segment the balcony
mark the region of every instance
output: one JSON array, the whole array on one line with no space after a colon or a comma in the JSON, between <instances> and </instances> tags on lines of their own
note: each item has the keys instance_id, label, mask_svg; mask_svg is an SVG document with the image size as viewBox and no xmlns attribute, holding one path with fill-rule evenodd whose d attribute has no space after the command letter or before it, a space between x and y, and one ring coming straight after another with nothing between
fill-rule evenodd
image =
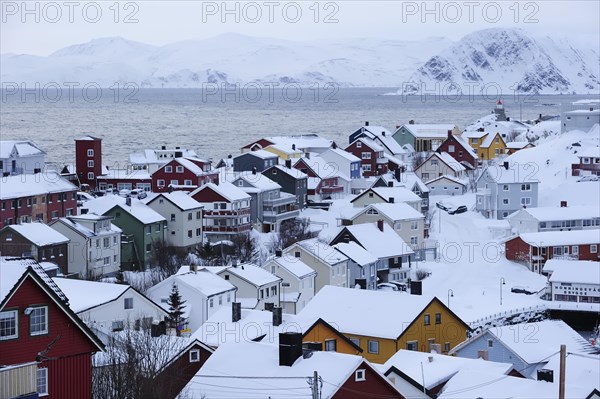
<instances>
[{"instance_id":1,"label":"balcony","mask_svg":"<svg viewBox=\"0 0 600 399\"><path fill-rule=\"evenodd\" d=\"M0 368L0 398L32 397L37 397L37 365L35 362L25 363L26 364L13 365ZM28 394L35 394L35 396L28 396Z\"/></svg>"},{"instance_id":2,"label":"balcony","mask_svg":"<svg viewBox=\"0 0 600 399\"><path fill-rule=\"evenodd\" d=\"M295 203L297 198L293 195L286 193L281 193L279 198L269 199L265 198L262 203L266 206L274 207L278 206L282 206Z\"/></svg>"},{"instance_id":3,"label":"balcony","mask_svg":"<svg viewBox=\"0 0 600 399\"><path fill-rule=\"evenodd\" d=\"M297 206L291 207L291 206L286 209L282 211L276 212L278 211L263 211L263 218L264 222L270 223L274 223L298 217L300 213Z\"/></svg>"},{"instance_id":4,"label":"balcony","mask_svg":"<svg viewBox=\"0 0 600 399\"><path fill-rule=\"evenodd\" d=\"M327 186L321 188L321 193L326 194L330 194L343 192L344 190L343 186Z\"/></svg>"},{"instance_id":5,"label":"balcony","mask_svg":"<svg viewBox=\"0 0 600 399\"><path fill-rule=\"evenodd\" d=\"M245 208L241 210L209 210L203 212L203 218L233 218L241 216L245 216L250 215L250 208Z\"/></svg>"},{"instance_id":6,"label":"balcony","mask_svg":"<svg viewBox=\"0 0 600 399\"><path fill-rule=\"evenodd\" d=\"M251 230L251 224L246 224L235 226L204 226L203 229L206 234L214 234L218 233L223 234L234 234L246 232Z\"/></svg>"}]
</instances>

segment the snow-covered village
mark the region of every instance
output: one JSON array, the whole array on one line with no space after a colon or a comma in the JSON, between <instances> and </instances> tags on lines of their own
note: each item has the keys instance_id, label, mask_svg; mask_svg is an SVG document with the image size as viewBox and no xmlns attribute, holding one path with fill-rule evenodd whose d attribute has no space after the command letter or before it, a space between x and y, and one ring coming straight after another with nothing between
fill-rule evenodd
<instances>
[{"instance_id":1,"label":"snow-covered village","mask_svg":"<svg viewBox=\"0 0 600 399\"><path fill-rule=\"evenodd\" d=\"M193 78L184 66L194 42L155 48L121 39L97 39L62 49L46 57L9 53L2 41L2 118L0 147L0 399L184 399L283 398L600 399L600 60L597 50L580 51L562 41L535 40L522 31L496 28L467 34L464 39L430 38L425 50L414 43L395 47L420 54L394 71L393 62L377 67L360 52L371 46L379 58L381 49L358 41L344 49L328 43L308 58L308 42L298 45L297 62L307 69L301 76L280 68L293 45L229 34L218 38L223 47L205 45L214 71ZM207 104L189 106L181 92L214 89L196 86L199 80L225 76L225 88L273 71L282 72L275 80L305 90L311 79L340 82L340 104L305 103L233 105L223 96L189 131L187 115ZM119 69L120 79L140 79L141 101L133 104L64 99L48 101L47 92L24 88L37 79L92 79L105 88ZM517 81L527 100L499 93L478 103L418 100L423 84L457 78L462 69L462 79ZM491 48L502 39L514 44L529 40L530 60L505 58L516 51L511 44L502 56ZM307 72L318 57L335 57L347 50L353 65L319 64L327 74ZM242 59L217 58L219 50L231 57L238 42L249 51ZM3 19L20 14L19 4L3 5ZM153 59L162 63L151 78L143 75ZM313 107L326 109L322 120L309 121ZM353 96L360 99L358 108L343 103ZM18 28L2 25L16 39ZM362 93L382 87L373 98ZM410 76L411 85L394 84ZM212 128L223 124L229 135ZM569 47L577 58L558 49ZM479 79L470 72L482 67ZM470 63L460 66L468 51Z\"/></svg>"}]
</instances>

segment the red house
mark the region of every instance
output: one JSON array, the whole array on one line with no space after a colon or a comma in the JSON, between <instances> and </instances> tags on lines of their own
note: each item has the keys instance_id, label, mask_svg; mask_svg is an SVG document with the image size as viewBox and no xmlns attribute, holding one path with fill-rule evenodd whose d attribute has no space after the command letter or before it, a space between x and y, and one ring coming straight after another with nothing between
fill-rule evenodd
<instances>
[{"instance_id":1,"label":"red house","mask_svg":"<svg viewBox=\"0 0 600 399\"><path fill-rule=\"evenodd\" d=\"M102 139L90 136L85 136L75 140L76 162L76 170L77 176L81 185L87 184L91 190L96 190L97 187L96 178L102 174L102 151L101 149Z\"/></svg>"},{"instance_id":2,"label":"red house","mask_svg":"<svg viewBox=\"0 0 600 399\"><path fill-rule=\"evenodd\" d=\"M477 167L478 161L478 157L476 152L461 136L453 135L451 129L448 133L448 138L440 145L436 151L439 153L446 152L459 163L463 164L468 169L473 169Z\"/></svg>"},{"instance_id":3,"label":"red house","mask_svg":"<svg viewBox=\"0 0 600 399\"><path fill-rule=\"evenodd\" d=\"M218 184L218 172L212 170L210 161L207 161L196 158L186 157L180 157L174 159L160 168L152 174L152 191L157 192L161 192L168 191L170 186L175 190L184 190L190 192L207 183L213 183Z\"/></svg>"},{"instance_id":4,"label":"red house","mask_svg":"<svg viewBox=\"0 0 600 399\"><path fill-rule=\"evenodd\" d=\"M361 159L361 163L364 177L378 176L388 172L388 160L384 155L384 148L370 139L364 138L358 138L347 147L346 146L345 151L349 152Z\"/></svg>"},{"instance_id":5,"label":"red house","mask_svg":"<svg viewBox=\"0 0 600 399\"><path fill-rule=\"evenodd\" d=\"M92 397L92 354L104 349L103 344L73 311L69 307L67 298L35 260L23 258L0 258L0 365L17 365L37 361L37 391L39 395L52 399L74 398L87 399ZM14 378L15 387L19 380Z\"/></svg>"},{"instance_id":6,"label":"red house","mask_svg":"<svg viewBox=\"0 0 600 399\"><path fill-rule=\"evenodd\" d=\"M309 176L307 190L307 196L312 199L317 198L337 198L343 194L345 190L338 172L337 168L318 156L309 158L301 158L292 166Z\"/></svg>"},{"instance_id":7,"label":"red house","mask_svg":"<svg viewBox=\"0 0 600 399\"><path fill-rule=\"evenodd\" d=\"M560 259L587 260L598 261L599 257L598 247L600 246L600 230L572 230L570 231L551 231L545 232L525 233L505 241L506 255L506 259L524 263L534 272L541 273L546 260L551 259Z\"/></svg>"},{"instance_id":8,"label":"red house","mask_svg":"<svg viewBox=\"0 0 600 399\"><path fill-rule=\"evenodd\" d=\"M63 178L56 172L45 172L44 173L26 174L2 177L0 192L0 226L22 223L27 223L33 221L47 222L62 217L73 215L77 213L77 187Z\"/></svg>"}]
</instances>

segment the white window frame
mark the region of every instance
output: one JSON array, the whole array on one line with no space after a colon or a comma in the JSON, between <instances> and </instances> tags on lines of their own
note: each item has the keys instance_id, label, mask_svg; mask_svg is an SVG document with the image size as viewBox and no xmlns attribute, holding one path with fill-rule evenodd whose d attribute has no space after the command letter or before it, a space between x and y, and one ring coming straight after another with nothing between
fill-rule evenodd
<instances>
[{"instance_id":1,"label":"white window frame","mask_svg":"<svg viewBox=\"0 0 600 399\"><path fill-rule=\"evenodd\" d=\"M531 197L521 197L521 205L531 205L532 201Z\"/></svg>"},{"instance_id":2,"label":"white window frame","mask_svg":"<svg viewBox=\"0 0 600 399\"><path fill-rule=\"evenodd\" d=\"M503 198L502 200L502 204L505 205L509 205L510 203L510 202L509 198Z\"/></svg>"},{"instance_id":3,"label":"white window frame","mask_svg":"<svg viewBox=\"0 0 600 399\"><path fill-rule=\"evenodd\" d=\"M89 157L93 157L94 155L94 150L92 149L88 149L87 152L87 156Z\"/></svg>"},{"instance_id":4,"label":"white window frame","mask_svg":"<svg viewBox=\"0 0 600 399\"><path fill-rule=\"evenodd\" d=\"M368 353L375 354L379 354L379 341L375 340L368 340L367 346L368 352ZM372 344L376 346L376 347L373 351L371 346Z\"/></svg>"},{"instance_id":5,"label":"white window frame","mask_svg":"<svg viewBox=\"0 0 600 399\"><path fill-rule=\"evenodd\" d=\"M362 152L361 157L363 158L361 159L368 160L366 159L370 160L371 158L371 153L369 152Z\"/></svg>"},{"instance_id":6,"label":"white window frame","mask_svg":"<svg viewBox=\"0 0 600 399\"><path fill-rule=\"evenodd\" d=\"M591 244L590 247L590 253L597 253L598 251L598 249L597 244Z\"/></svg>"},{"instance_id":7,"label":"white window frame","mask_svg":"<svg viewBox=\"0 0 600 399\"><path fill-rule=\"evenodd\" d=\"M45 305L41 306L32 307L32 311L29 315L30 321L29 319L30 336L35 336L48 334L49 330L49 317L48 306ZM44 323L43 328L38 331L31 331L34 324L32 321L32 317L35 317L34 314L41 309L43 310Z\"/></svg>"},{"instance_id":8,"label":"white window frame","mask_svg":"<svg viewBox=\"0 0 600 399\"><path fill-rule=\"evenodd\" d=\"M523 183L525 184L521 184L521 191L531 191L531 184L527 183Z\"/></svg>"},{"instance_id":9,"label":"white window frame","mask_svg":"<svg viewBox=\"0 0 600 399\"><path fill-rule=\"evenodd\" d=\"M93 180L94 178L94 173L92 172L88 172L87 176L88 178L88 180Z\"/></svg>"},{"instance_id":10,"label":"white window frame","mask_svg":"<svg viewBox=\"0 0 600 399\"><path fill-rule=\"evenodd\" d=\"M36 389L39 396L46 396L49 394L48 385L48 369L46 368L38 368L36 372ZM43 381L43 385L40 385L40 380L41 381ZM46 389L40 389L40 386L41 386Z\"/></svg>"},{"instance_id":11,"label":"white window frame","mask_svg":"<svg viewBox=\"0 0 600 399\"><path fill-rule=\"evenodd\" d=\"M337 340L335 339L326 339L325 341L325 345L324 349L325 351L329 351L336 352L337 350ZM332 349L328 346L333 345L333 349Z\"/></svg>"},{"instance_id":12,"label":"white window frame","mask_svg":"<svg viewBox=\"0 0 600 399\"><path fill-rule=\"evenodd\" d=\"M179 165L180 166L176 166L176 173L184 173L184 167Z\"/></svg>"},{"instance_id":13,"label":"white window frame","mask_svg":"<svg viewBox=\"0 0 600 399\"><path fill-rule=\"evenodd\" d=\"M166 167L165 165L165 173L172 173L172 167L171 165L167 165Z\"/></svg>"},{"instance_id":14,"label":"white window frame","mask_svg":"<svg viewBox=\"0 0 600 399\"><path fill-rule=\"evenodd\" d=\"M356 144L357 149L358 148L362 148L362 142L358 141Z\"/></svg>"},{"instance_id":15,"label":"white window frame","mask_svg":"<svg viewBox=\"0 0 600 399\"><path fill-rule=\"evenodd\" d=\"M134 298L132 297L128 297L130 298L124 298L124 309L126 310L130 310L134 308ZM128 303L130 303L130 305L128 308Z\"/></svg>"},{"instance_id":16,"label":"white window frame","mask_svg":"<svg viewBox=\"0 0 600 399\"><path fill-rule=\"evenodd\" d=\"M87 165L89 168L93 168L94 166L94 160L89 160L87 161Z\"/></svg>"},{"instance_id":17,"label":"white window frame","mask_svg":"<svg viewBox=\"0 0 600 399\"><path fill-rule=\"evenodd\" d=\"M359 369L355 371L355 381L358 382L365 381L366 379L366 370L364 369Z\"/></svg>"},{"instance_id":18,"label":"white window frame","mask_svg":"<svg viewBox=\"0 0 600 399\"><path fill-rule=\"evenodd\" d=\"M199 362L200 360L200 350L198 349L191 349L189 353L189 362L192 363Z\"/></svg>"},{"instance_id":19,"label":"white window frame","mask_svg":"<svg viewBox=\"0 0 600 399\"><path fill-rule=\"evenodd\" d=\"M10 319L14 318L9 315L9 314L13 314L14 315L15 325L15 334L8 336L0 337L0 341L4 340L17 339L19 336L19 317L18 310L8 310L0 312L0 318L5 319Z\"/></svg>"}]
</instances>

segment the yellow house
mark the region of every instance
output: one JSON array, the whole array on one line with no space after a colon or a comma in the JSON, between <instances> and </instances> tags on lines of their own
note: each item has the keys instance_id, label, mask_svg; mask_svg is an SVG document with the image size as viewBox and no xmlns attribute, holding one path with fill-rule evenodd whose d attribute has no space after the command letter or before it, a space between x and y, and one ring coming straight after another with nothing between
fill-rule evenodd
<instances>
[{"instance_id":1,"label":"yellow house","mask_svg":"<svg viewBox=\"0 0 600 399\"><path fill-rule=\"evenodd\" d=\"M283 160L298 159L303 156L303 152L297 149L296 149L295 145L290 146L279 144L273 144L264 148L265 151L268 151L276 155Z\"/></svg>"},{"instance_id":2,"label":"yellow house","mask_svg":"<svg viewBox=\"0 0 600 399\"><path fill-rule=\"evenodd\" d=\"M300 313L299 317L319 317L328 322L363 350L362 355L371 362L384 363L400 349L428 352L439 345L439 349L443 354L466 339L469 326L455 314L436 297L431 298L415 295L402 294L397 292L373 291L330 286L324 286Z\"/></svg>"},{"instance_id":3,"label":"yellow house","mask_svg":"<svg viewBox=\"0 0 600 399\"><path fill-rule=\"evenodd\" d=\"M505 155L507 151L506 143L498 132L495 133L477 131L473 132L467 132L462 135L476 152L480 160L489 160L497 157L501 155Z\"/></svg>"}]
</instances>

